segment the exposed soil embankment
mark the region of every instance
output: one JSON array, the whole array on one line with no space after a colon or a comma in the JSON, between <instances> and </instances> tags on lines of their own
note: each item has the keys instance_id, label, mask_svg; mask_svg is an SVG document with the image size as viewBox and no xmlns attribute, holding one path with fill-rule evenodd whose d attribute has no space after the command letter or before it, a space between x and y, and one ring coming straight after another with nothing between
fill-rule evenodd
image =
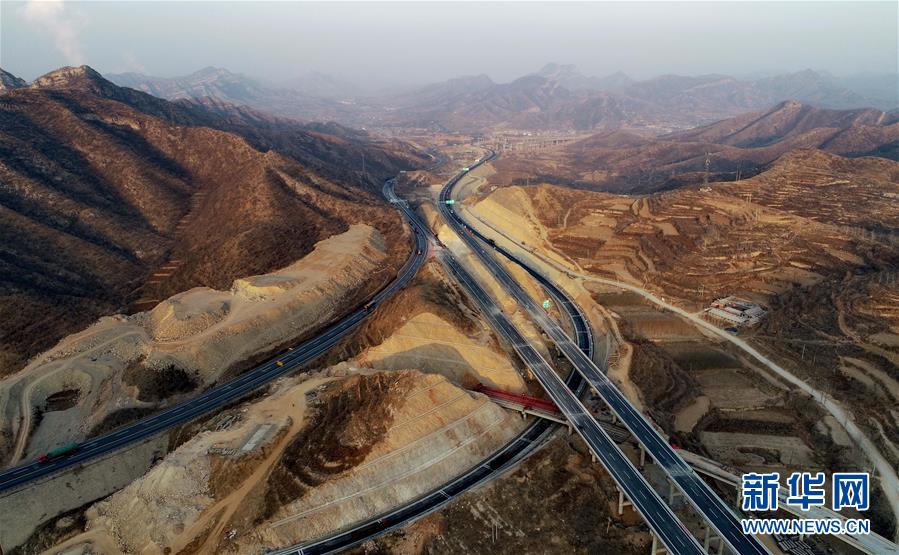
<instances>
[{"instance_id":1,"label":"exposed soil embankment","mask_svg":"<svg viewBox=\"0 0 899 555\"><path fill-rule=\"evenodd\" d=\"M269 274L238 279L227 292L199 287L167 299L148 312L104 318L91 327L60 342L19 373L0 382L0 412L3 416L2 451L15 460L24 455L29 457L58 445L81 439L124 419L125 412L142 414L161 404L203 388L246 367L247 361L313 331L350 308L388 276L388 250L379 231L365 225L353 225L346 232L320 242L312 252L290 266ZM66 392L68 403L62 404L61 393ZM31 418L37 408L41 418Z\"/></svg>"},{"instance_id":2,"label":"exposed soil embankment","mask_svg":"<svg viewBox=\"0 0 899 555\"><path fill-rule=\"evenodd\" d=\"M624 391L646 399L646 409L682 446L703 451L721 462L764 471L817 468L823 471L850 470L876 463L887 470L898 460L895 405L899 393L896 272L899 254L896 232L899 165L892 161L865 158L850 160L808 149L786 155L765 172L746 180L640 196L593 193L543 185L499 188L462 206L472 223L556 275L583 281L609 309L608 319L630 326L634 352L618 352L629 366ZM711 332L697 314L715 298L732 294L754 299L770 311L757 330L740 330L732 342ZM792 390L797 376L818 390L811 401L832 405L810 422ZM888 511L877 510L879 532L893 535ZM672 310L654 310L635 293L644 292ZM640 337L651 340L650 350L640 349ZM615 282L637 290L623 295ZM856 418L837 417L844 409L850 410ZM895 483L890 472L885 472L883 484ZM676 316L672 305L688 314ZM877 445L869 448L864 435Z\"/></svg>"},{"instance_id":3,"label":"exposed soil embankment","mask_svg":"<svg viewBox=\"0 0 899 555\"><path fill-rule=\"evenodd\" d=\"M493 332L479 318L475 309L456 283L449 279L435 260L427 263L407 287L377 309L360 327L359 331L332 351L324 362L335 365L349 358L353 364L380 370L416 368L424 372L441 374L455 383L468 387L481 383L514 391L524 391L525 385L519 372L502 349Z\"/></svg>"},{"instance_id":4,"label":"exposed soil embankment","mask_svg":"<svg viewBox=\"0 0 899 555\"><path fill-rule=\"evenodd\" d=\"M461 497L444 509L409 526L368 543L351 552L355 555L366 553L396 553L405 555L475 553L494 554L517 553L568 553L587 554L598 553L635 554L648 552L651 539L639 517L629 508L619 517L616 510L618 495L613 481L585 452L578 441L573 448L565 439L558 438L529 458L513 472Z\"/></svg>"},{"instance_id":5,"label":"exposed soil embankment","mask_svg":"<svg viewBox=\"0 0 899 555\"><path fill-rule=\"evenodd\" d=\"M87 512L87 531L67 530L67 546L88 542L100 551L111 542L128 551L245 552L297 543L388 510L443 483L482 460L518 433L526 423L489 402L485 397L460 388L480 382L520 391L525 384L488 329L436 263L431 262L397 295L374 311L360 328L313 366L327 372L286 379L273 385L262 399L231 408L195 427L178 442L185 442L142 478ZM409 371L409 367L425 369L430 375ZM142 517L144 512L159 515L159 519ZM68 397L60 395L53 399L63 403Z\"/></svg>"},{"instance_id":6,"label":"exposed soil embankment","mask_svg":"<svg viewBox=\"0 0 899 555\"><path fill-rule=\"evenodd\" d=\"M216 424L176 449L143 477L86 511L84 532L69 539L60 547L115 545L118 550L129 553L225 552L244 553L308 540L387 509L430 490L473 465L509 439L519 427L519 421L481 395L465 391L439 376L410 371L393 372L357 373L347 377L319 376L281 380L270 396L219 417Z\"/></svg>"},{"instance_id":7,"label":"exposed soil embankment","mask_svg":"<svg viewBox=\"0 0 899 555\"><path fill-rule=\"evenodd\" d=\"M175 294L199 286L226 289L238 277L272 272L311 252L316 243L360 223L371 225L385 236L397 268L408 249L402 238L403 221L346 161L365 158L368 175L375 181L418 162L418 156L402 143L377 139L339 126L307 126L204 103L172 103L131 89L117 87L86 66L56 70L29 87L4 91L0 111L2 165L0 169L0 242L5 248L0 264L0 377L21 370L31 358L104 315L148 309Z\"/></svg>"}]
</instances>

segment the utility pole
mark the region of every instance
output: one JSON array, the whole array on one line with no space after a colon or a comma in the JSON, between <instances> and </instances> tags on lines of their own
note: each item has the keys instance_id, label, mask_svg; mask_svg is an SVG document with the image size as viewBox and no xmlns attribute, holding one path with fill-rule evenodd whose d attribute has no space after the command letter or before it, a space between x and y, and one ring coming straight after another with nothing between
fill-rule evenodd
<instances>
[{"instance_id":1,"label":"utility pole","mask_svg":"<svg viewBox=\"0 0 899 555\"><path fill-rule=\"evenodd\" d=\"M708 186L710 170L710 152L707 151L704 165L705 167L705 171L703 184L703 188L709 187Z\"/></svg>"}]
</instances>

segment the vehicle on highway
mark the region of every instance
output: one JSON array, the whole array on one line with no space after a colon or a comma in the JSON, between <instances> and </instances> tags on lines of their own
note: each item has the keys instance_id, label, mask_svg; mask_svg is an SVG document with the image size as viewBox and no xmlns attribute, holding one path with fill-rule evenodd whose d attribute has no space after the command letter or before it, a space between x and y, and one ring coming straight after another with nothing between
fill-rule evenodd
<instances>
[{"instance_id":1,"label":"vehicle on highway","mask_svg":"<svg viewBox=\"0 0 899 555\"><path fill-rule=\"evenodd\" d=\"M71 455L79 449L79 442L73 442L63 446L52 450L38 457L38 462L43 463L47 463L51 461L62 457Z\"/></svg>"}]
</instances>

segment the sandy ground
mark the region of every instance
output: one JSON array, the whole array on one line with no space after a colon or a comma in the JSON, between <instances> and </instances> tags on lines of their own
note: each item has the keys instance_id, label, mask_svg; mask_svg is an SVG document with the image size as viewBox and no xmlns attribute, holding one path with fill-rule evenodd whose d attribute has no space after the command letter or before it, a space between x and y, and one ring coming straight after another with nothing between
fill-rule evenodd
<instances>
[{"instance_id":1,"label":"sandy ground","mask_svg":"<svg viewBox=\"0 0 899 555\"><path fill-rule=\"evenodd\" d=\"M280 393L253 404L240 417L239 423L223 430L201 434L169 455L145 476L109 498L94 505L87 513L88 521L86 532L58 546L55 552L61 552L75 544L89 543L102 553L163 553L165 547L177 553L200 537L206 539L191 545L192 551L213 552L225 526L248 492L262 480L283 451L287 442L304 424L306 408L306 393L327 382L329 378L314 378L296 385L284 387ZM212 473L212 458L228 450L235 450L239 455L222 455L250 459L262 457L243 478L238 480L236 487L217 500L209 483ZM253 434L264 425L269 426L265 440L245 451Z\"/></svg>"},{"instance_id":2,"label":"sandy ground","mask_svg":"<svg viewBox=\"0 0 899 555\"><path fill-rule=\"evenodd\" d=\"M467 375L475 377L481 383L509 391L524 392L526 388L524 381L504 354L496 352L486 336L474 337L465 334L451 324L432 313L422 313L410 319L382 342L368 350L359 358L357 363L377 369L417 368L424 372L441 374L456 383L462 383Z\"/></svg>"},{"instance_id":3,"label":"sandy ground","mask_svg":"<svg viewBox=\"0 0 899 555\"><path fill-rule=\"evenodd\" d=\"M507 248L538 263L539 267L556 276L568 276L580 280L619 288L635 293L645 300L664 310L686 319L705 335L718 341L725 341L740 350L755 363L785 382L809 395L838 422L843 423L845 430L873 463L881 477L883 488L895 513L899 512L899 479L896 472L867 435L859 428L845 408L741 339L725 332L696 315L693 308L686 310L670 299L664 299L635 284L642 282L623 266L619 268L605 268L604 274L612 273L616 278L601 277L587 271L571 261L545 240L547 233L534 213L535 208L519 187L498 190L468 209L469 213L468 221ZM629 205L607 207L611 213L630 209ZM634 260L630 267L645 267L645 261ZM614 243L610 240L602 249L615 249Z\"/></svg>"},{"instance_id":4,"label":"sandy ground","mask_svg":"<svg viewBox=\"0 0 899 555\"><path fill-rule=\"evenodd\" d=\"M81 549L88 544L99 553L218 552L251 552L306 541L396 506L435 487L479 462L518 433L528 422L459 386L480 382L512 390L524 390L525 383L486 327L470 319L458 298L437 295L436 289L445 276L434 266L394 306L372 316L374 325L364 331L365 342L357 355L308 377L299 376L277 382L264 400L250 402L217 416L209 426L127 487L88 509L84 533L57 546L56 552ZM368 389L372 379L393 383L387 395ZM297 471L303 444L318 445ZM283 493L272 506L271 491ZM253 437L265 428L262 439L254 444ZM329 392L332 386L344 391L338 396ZM421 367L426 374L406 370ZM364 458L351 454L361 448ZM386 423L382 434L373 433Z\"/></svg>"},{"instance_id":5,"label":"sandy ground","mask_svg":"<svg viewBox=\"0 0 899 555\"><path fill-rule=\"evenodd\" d=\"M521 428L522 422L481 395L460 389L441 376L407 372L381 374L351 369L343 365L314 377L281 380L274 394L245 406L230 426L200 434L173 452L143 477L87 510L86 531L56 546L51 553L65 553L89 548L96 553L164 553L184 551L199 553L250 552L309 540L418 496L479 461L508 440ZM272 478L292 445L314 421L308 403L330 384L359 380L361 376L405 382L382 401L389 404L390 423L384 435L371 445L366 457L348 469L336 471L322 481L310 481L303 495L267 516L260 501L268 488L277 487Z\"/></svg>"},{"instance_id":6,"label":"sandy ground","mask_svg":"<svg viewBox=\"0 0 899 555\"><path fill-rule=\"evenodd\" d=\"M0 382L0 412L6 437L15 438L9 463L33 456L70 441L84 439L92 429L112 413L125 408L154 406L159 398L152 398L152 386L171 379L166 372L177 371L188 385L175 393L182 393L214 383L230 368L287 340L310 331L338 315L355 292L365 285L386 259L386 250L379 233L367 225L354 225L348 231L318 243L314 251L292 265L273 273L236 280L229 292L197 287L159 303L152 311L104 318L83 332L67 337L52 349L36 358L22 371ZM42 412L52 396L75 390L76 403L62 409ZM33 425L34 411L42 411L41 424Z\"/></svg>"}]
</instances>

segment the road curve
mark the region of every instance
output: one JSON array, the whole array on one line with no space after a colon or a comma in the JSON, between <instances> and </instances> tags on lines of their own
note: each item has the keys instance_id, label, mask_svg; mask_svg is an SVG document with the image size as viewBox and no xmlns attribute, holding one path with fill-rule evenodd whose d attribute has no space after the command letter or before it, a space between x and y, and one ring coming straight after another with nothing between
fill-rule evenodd
<instances>
[{"instance_id":1,"label":"road curve","mask_svg":"<svg viewBox=\"0 0 899 555\"><path fill-rule=\"evenodd\" d=\"M571 425L582 437L595 457L600 461L653 531L671 553L682 554L703 552L697 542L653 489L572 392L565 387L553 369L526 340L471 276L448 254L445 260L456 265L452 268L455 275L469 290L482 307L485 315L491 323L513 347L539 380L547 393L561 410ZM439 208L446 222L480 259L494 276L517 301L524 306L523 296L530 299L504 268L488 255L474 237L474 231L461 222L446 202L448 194L464 173L450 180L441 192ZM529 269L530 273L551 291L566 299L564 293L538 273ZM496 154L492 154L472 165L471 170L493 158ZM568 301L566 307L569 311L577 305ZM565 345L575 344L565 334ZM559 338L553 337L557 344L563 343ZM544 310L541 315L548 320ZM580 355L590 361L581 351Z\"/></svg>"},{"instance_id":2,"label":"road curve","mask_svg":"<svg viewBox=\"0 0 899 555\"><path fill-rule=\"evenodd\" d=\"M523 460L538 448L558 425L543 419L538 419L516 438L478 465L438 488L388 513L379 515L326 537L270 552L269 555L319 555L344 550L398 528L439 509L460 495L479 485L497 477ZM588 356L593 356L593 342L588 323L574 304L568 303L569 309L566 313L576 330L578 347ZM393 191L394 181L386 181L383 191L384 196L401 211L409 223L423 234L436 240L429 228ZM565 382L567 387L579 393L585 385L578 372L571 372Z\"/></svg>"},{"instance_id":3,"label":"road curve","mask_svg":"<svg viewBox=\"0 0 899 555\"><path fill-rule=\"evenodd\" d=\"M515 280L482 245L496 246L467 224L446 201L450 199L453 189L459 178L450 181L440 193L439 208L446 221L478 257L509 294L513 296L545 333L553 340L563 353L638 440L684 494L692 506L696 509L735 552L748 555L762 555L768 552L758 539L743 533L738 518L698 475L684 462L648 421L627 399L598 367L595 363L576 348L561 328L553 322ZM542 283L552 283L535 271L534 276ZM477 166L494 158L496 153L491 152L490 156L478 162Z\"/></svg>"},{"instance_id":4,"label":"road curve","mask_svg":"<svg viewBox=\"0 0 899 555\"><path fill-rule=\"evenodd\" d=\"M323 354L345 337L363 321L373 309L392 296L409 282L426 260L428 245L427 239L419 229L413 228L415 247L394 280L374 295L364 307L360 307L324 329L319 335L302 343L232 380L212 388L195 397L104 435L92 438L80 444L78 450L69 456L56 459L46 463L34 462L9 468L0 472L0 494L23 486L32 481L50 476L63 470L92 460L215 410L242 397L275 379L299 368Z\"/></svg>"},{"instance_id":5,"label":"road curve","mask_svg":"<svg viewBox=\"0 0 899 555\"><path fill-rule=\"evenodd\" d=\"M852 414L835 400L760 352L745 340L725 331L696 315L659 297L648 290L632 284L589 274L565 266L539 253L530 251L533 255L558 271L590 281L612 286L632 292L663 309L668 310L688 320L703 331L732 344L750 356L788 382L802 390L829 412L844 428L850 437L865 453L876 469L884 493L887 497L895 519L899 520L899 474L883 455L875 444L856 423ZM494 227L494 231L511 241L512 239ZM899 539L898 531L894 539ZM501 248L496 249L505 255Z\"/></svg>"}]
</instances>

